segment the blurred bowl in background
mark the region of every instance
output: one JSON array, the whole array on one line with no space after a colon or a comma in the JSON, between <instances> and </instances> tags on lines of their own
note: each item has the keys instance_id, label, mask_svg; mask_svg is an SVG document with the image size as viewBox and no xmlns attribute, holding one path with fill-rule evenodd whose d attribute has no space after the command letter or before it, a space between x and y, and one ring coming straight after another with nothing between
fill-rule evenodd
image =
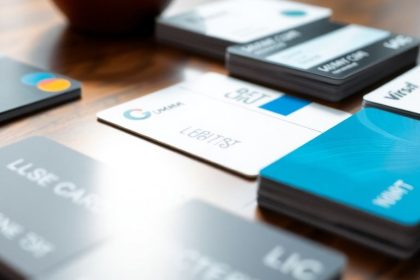
<instances>
[{"instance_id":1,"label":"blurred bowl in background","mask_svg":"<svg viewBox=\"0 0 420 280\"><path fill-rule=\"evenodd\" d=\"M71 27L80 31L91 33L114 34L129 33L133 32L146 33L152 30L154 21L167 4L168 0L52 0L57 6L66 16Z\"/></svg>"}]
</instances>

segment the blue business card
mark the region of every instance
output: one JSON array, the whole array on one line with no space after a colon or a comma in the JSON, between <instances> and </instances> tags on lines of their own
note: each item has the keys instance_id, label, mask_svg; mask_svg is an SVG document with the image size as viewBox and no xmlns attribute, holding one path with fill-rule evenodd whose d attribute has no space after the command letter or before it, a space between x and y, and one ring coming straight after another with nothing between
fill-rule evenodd
<instances>
[{"instance_id":1,"label":"blue business card","mask_svg":"<svg viewBox=\"0 0 420 280\"><path fill-rule=\"evenodd\" d=\"M420 199L420 160L419 156L420 146L420 121L373 108L366 108L290 154L267 167L261 171L261 177L279 183L278 189L287 186L294 190L299 191L349 207L405 227L416 227L420 221L420 211L417 204Z\"/></svg>"}]
</instances>

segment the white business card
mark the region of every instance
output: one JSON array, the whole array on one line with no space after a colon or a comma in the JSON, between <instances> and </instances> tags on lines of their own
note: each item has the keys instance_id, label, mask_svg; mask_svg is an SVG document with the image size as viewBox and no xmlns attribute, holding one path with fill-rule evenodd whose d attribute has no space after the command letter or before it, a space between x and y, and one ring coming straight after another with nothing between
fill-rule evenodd
<instances>
[{"instance_id":1,"label":"white business card","mask_svg":"<svg viewBox=\"0 0 420 280\"><path fill-rule=\"evenodd\" d=\"M363 97L366 104L383 108L417 117L420 117L420 66L418 66L405 73Z\"/></svg>"},{"instance_id":2,"label":"white business card","mask_svg":"<svg viewBox=\"0 0 420 280\"><path fill-rule=\"evenodd\" d=\"M288 1L266 0L224 0L222 1L213 1L198 6L191 10L181 14L166 18L163 18L159 21L172 25L206 35L207 36L238 43L244 43L278 32L321 19L330 17L331 13L331 9L306 4Z\"/></svg>"},{"instance_id":3,"label":"white business card","mask_svg":"<svg viewBox=\"0 0 420 280\"><path fill-rule=\"evenodd\" d=\"M193 81L185 82L98 113L99 120L178 150L248 177L256 177L262 168L304 144L349 117L348 113L327 107L249 83L214 73L208 73Z\"/></svg>"}]
</instances>

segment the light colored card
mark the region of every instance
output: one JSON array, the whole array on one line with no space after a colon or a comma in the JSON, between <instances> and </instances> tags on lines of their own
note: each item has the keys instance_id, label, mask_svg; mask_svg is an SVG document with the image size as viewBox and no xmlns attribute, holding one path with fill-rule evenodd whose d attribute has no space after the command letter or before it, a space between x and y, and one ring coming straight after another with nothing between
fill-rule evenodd
<instances>
[{"instance_id":1,"label":"light colored card","mask_svg":"<svg viewBox=\"0 0 420 280\"><path fill-rule=\"evenodd\" d=\"M418 66L405 73L370 93L364 96L364 100L367 104L379 107L383 107L406 114L420 117L420 66Z\"/></svg>"},{"instance_id":2,"label":"light colored card","mask_svg":"<svg viewBox=\"0 0 420 280\"><path fill-rule=\"evenodd\" d=\"M184 152L240 174L247 177L256 177L262 168L299 147L350 116L348 113L333 109L262 87L218 74L208 73L193 81L185 82L98 113L98 119L102 121Z\"/></svg>"},{"instance_id":3,"label":"light colored card","mask_svg":"<svg viewBox=\"0 0 420 280\"><path fill-rule=\"evenodd\" d=\"M210 36L216 38L238 43L245 43L278 32L321 19L330 17L331 13L331 9L306 4L288 1L268 0L224 0L222 1L213 1L200 5L192 10L175 16L161 19L163 22Z\"/></svg>"}]
</instances>

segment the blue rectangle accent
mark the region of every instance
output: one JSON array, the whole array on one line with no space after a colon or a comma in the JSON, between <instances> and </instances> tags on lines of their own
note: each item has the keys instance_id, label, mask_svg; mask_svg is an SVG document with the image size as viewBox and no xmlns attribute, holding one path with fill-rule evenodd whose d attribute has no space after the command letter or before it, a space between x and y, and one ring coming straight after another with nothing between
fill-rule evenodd
<instances>
[{"instance_id":1,"label":"blue rectangle accent","mask_svg":"<svg viewBox=\"0 0 420 280\"><path fill-rule=\"evenodd\" d=\"M298 98L291 96L285 95L283 96L278 98L261 106L260 107L260 108L276 113L286 116L292 113L297 111L311 103L312 102L308 101Z\"/></svg>"}]
</instances>

